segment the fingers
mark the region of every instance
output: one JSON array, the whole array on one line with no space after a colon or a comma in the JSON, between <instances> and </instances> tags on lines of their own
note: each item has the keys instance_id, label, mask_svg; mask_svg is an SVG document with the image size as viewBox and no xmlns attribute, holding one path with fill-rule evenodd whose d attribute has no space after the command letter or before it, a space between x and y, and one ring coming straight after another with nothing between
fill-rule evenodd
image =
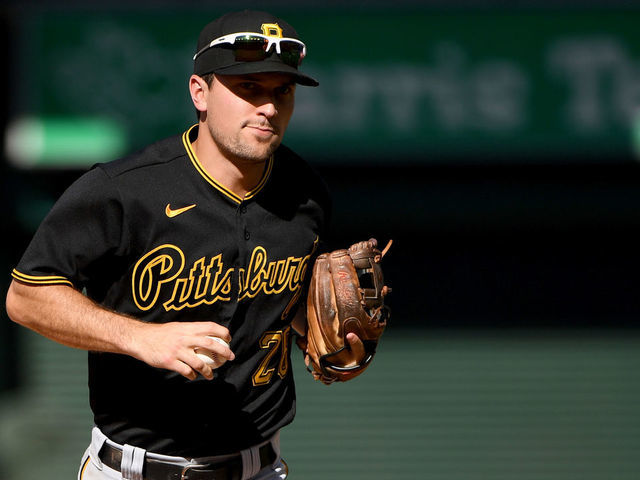
<instances>
[{"instance_id":1,"label":"fingers","mask_svg":"<svg viewBox=\"0 0 640 480\"><path fill-rule=\"evenodd\" d=\"M184 371L177 371L182 375L191 380L196 380L198 373L208 380L214 379L214 370L209 365L196 355L194 350L184 362L180 362L184 366L179 368Z\"/></svg>"},{"instance_id":2,"label":"fingers","mask_svg":"<svg viewBox=\"0 0 640 480\"><path fill-rule=\"evenodd\" d=\"M193 381L200 374L207 379L212 379L215 371L204 360L197 356L195 349L207 350L214 353L226 361L235 360L235 355L229 347L231 336L227 328L214 322L172 322L164 324L145 324L137 338L135 354L133 356L154 367L161 368L173 371ZM222 338L222 343L213 337Z\"/></svg>"},{"instance_id":3,"label":"fingers","mask_svg":"<svg viewBox=\"0 0 640 480\"><path fill-rule=\"evenodd\" d=\"M235 360L235 355L230 348L229 343L231 340L230 336L228 341L223 339L222 339L225 343L220 342L221 337L211 336L213 335L209 335L203 338L197 339L202 341L197 345L194 346L198 347L203 348L219 355L223 357L227 360Z\"/></svg>"},{"instance_id":4,"label":"fingers","mask_svg":"<svg viewBox=\"0 0 640 480\"><path fill-rule=\"evenodd\" d=\"M191 322L187 323L178 323L186 328L190 329L195 336L208 336L221 338L223 340L227 343L231 343L231 336L229 330L225 327L214 322Z\"/></svg>"},{"instance_id":5,"label":"fingers","mask_svg":"<svg viewBox=\"0 0 640 480\"><path fill-rule=\"evenodd\" d=\"M231 361L235 359L235 355L229 346L231 338L227 331L226 333L221 333L225 338L212 335L200 336L196 336L188 345L188 354L187 358L183 360L194 371L201 374L204 378L211 379L214 377L214 371L215 367L208 363L196 354L198 353L205 353L204 351L210 352L217 356L219 362ZM193 379L189 375L187 378Z\"/></svg>"},{"instance_id":6,"label":"fingers","mask_svg":"<svg viewBox=\"0 0 640 480\"><path fill-rule=\"evenodd\" d=\"M161 360L157 365L151 365L156 367L161 368L175 372L190 380L195 380L200 373L205 378L211 380L214 376L214 371L204 361L197 356L194 350L185 349L181 349L180 352Z\"/></svg>"},{"instance_id":7,"label":"fingers","mask_svg":"<svg viewBox=\"0 0 640 480\"><path fill-rule=\"evenodd\" d=\"M207 372L207 365L196 357L197 361L192 363L195 365L191 366L186 363L180 361L176 361L173 368L167 368L176 372L190 380L195 380L197 377L199 372L207 379L213 379L213 371L211 371ZM202 364L199 370L198 370L196 365L198 361Z\"/></svg>"},{"instance_id":8,"label":"fingers","mask_svg":"<svg viewBox=\"0 0 640 480\"><path fill-rule=\"evenodd\" d=\"M346 335L347 347L332 357L336 365L340 365L346 367L356 366L361 364L365 358L366 352L363 342L356 333L350 332Z\"/></svg>"},{"instance_id":9,"label":"fingers","mask_svg":"<svg viewBox=\"0 0 640 480\"><path fill-rule=\"evenodd\" d=\"M355 333L349 332L346 337L350 347L352 355L352 359L356 364L360 362L365 356L366 351L363 343L359 337Z\"/></svg>"}]
</instances>

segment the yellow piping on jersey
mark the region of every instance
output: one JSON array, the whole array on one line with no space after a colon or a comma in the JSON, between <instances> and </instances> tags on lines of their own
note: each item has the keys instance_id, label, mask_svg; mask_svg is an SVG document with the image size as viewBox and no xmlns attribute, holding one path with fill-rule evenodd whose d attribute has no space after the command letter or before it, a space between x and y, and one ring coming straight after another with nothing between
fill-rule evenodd
<instances>
[{"instance_id":1,"label":"yellow piping on jersey","mask_svg":"<svg viewBox=\"0 0 640 480\"><path fill-rule=\"evenodd\" d=\"M73 286L72 282L62 276L35 276L24 274L14 269L12 272L12 277L17 280L21 282L36 285L53 285L62 284L66 285Z\"/></svg>"},{"instance_id":2,"label":"yellow piping on jersey","mask_svg":"<svg viewBox=\"0 0 640 480\"><path fill-rule=\"evenodd\" d=\"M81 471L79 478L82 480L84 477L85 472L91 460L91 458L92 457L88 456L83 465Z\"/></svg>"},{"instance_id":3,"label":"yellow piping on jersey","mask_svg":"<svg viewBox=\"0 0 640 480\"><path fill-rule=\"evenodd\" d=\"M183 133L182 140L189 157L197 170L205 179L205 180L222 193L234 201L239 204L244 200L248 200L254 197L265 185L271 173L273 166L273 154L268 160L265 171L260 181L256 187L250 191L242 198L224 186L208 174L200 162L192 148L189 138L191 133L198 125L196 124Z\"/></svg>"}]
</instances>

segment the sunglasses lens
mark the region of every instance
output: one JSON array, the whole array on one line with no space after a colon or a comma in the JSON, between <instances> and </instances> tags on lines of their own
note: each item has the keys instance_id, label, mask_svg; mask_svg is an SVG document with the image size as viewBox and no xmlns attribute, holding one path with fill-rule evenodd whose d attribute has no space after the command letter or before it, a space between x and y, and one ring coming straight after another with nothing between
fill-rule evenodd
<instances>
[{"instance_id":1,"label":"sunglasses lens","mask_svg":"<svg viewBox=\"0 0 640 480\"><path fill-rule=\"evenodd\" d=\"M295 42L283 40L280 43L281 58L284 63L290 66L297 68L301 64L303 57L304 46L302 44Z\"/></svg>"},{"instance_id":2,"label":"sunglasses lens","mask_svg":"<svg viewBox=\"0 0 640 480\"><path fill-rule=\"evenodd\" d=\"M259 36L243 35L235 38L234 43L221 43L216 46L231 50L234 54L236 61L245 62L261 61L266 59L273 51L274 45L269 49L269 39ZM298 42L287 40L278 40L279 44L280 57L283 63L295 68L299 67L304 57L304 45Z\"/></svg>"},{"instance_id":3,"label":"sunglasses lens","mask_svg":"<svg viewBox=\"0 0 640 480\"><path fill-rule=\"evenodd\" d=\"M240 61L247 62L264 60L268 55L267 49L268 41L260 37L244 36L236 39L234 44L230 46L234 52L236 61Z\"/></svg>"}]
</instances>

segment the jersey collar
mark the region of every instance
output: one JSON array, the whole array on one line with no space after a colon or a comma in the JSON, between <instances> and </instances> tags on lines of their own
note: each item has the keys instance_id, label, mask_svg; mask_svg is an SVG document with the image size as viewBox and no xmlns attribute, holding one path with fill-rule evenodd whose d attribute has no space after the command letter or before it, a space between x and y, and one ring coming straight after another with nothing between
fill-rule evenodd
<instances>
[{"instance_id":1,"label":"jersey collar","mask_svg":"<svg viewBox=\"0 0 640 480\"><path fill-rule=\"evenodd\" d=\"M198 126L199 125L195 124L182 134L182 140L187 153L191 161L197 170L204 178L211 185L233 201L239 204L256 196L266 183L271 173L273 166L273 155L268 159L267 164L260 182L250 191L244 197L240 197L220 183L206 172L193 150L191 142L197 138Z\"/></svg>"}]
</instances>

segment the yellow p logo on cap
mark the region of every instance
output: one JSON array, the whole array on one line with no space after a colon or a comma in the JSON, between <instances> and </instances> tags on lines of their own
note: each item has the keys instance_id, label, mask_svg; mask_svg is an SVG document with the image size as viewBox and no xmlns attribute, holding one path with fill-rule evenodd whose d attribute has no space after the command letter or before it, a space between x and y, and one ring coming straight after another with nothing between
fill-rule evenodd
<instances>
[{"instance_id":1,"label":"yellow p logo on cap","mask_svg":"<svg viewBox=\"0 0 640 480\"><path fill-rule=\"evenodd\" d=\"M274 37L283 38L283 34L282 29L277 23L266 23L261 25L261 29L264 35Z\"/></svg>"}]
</instances>

